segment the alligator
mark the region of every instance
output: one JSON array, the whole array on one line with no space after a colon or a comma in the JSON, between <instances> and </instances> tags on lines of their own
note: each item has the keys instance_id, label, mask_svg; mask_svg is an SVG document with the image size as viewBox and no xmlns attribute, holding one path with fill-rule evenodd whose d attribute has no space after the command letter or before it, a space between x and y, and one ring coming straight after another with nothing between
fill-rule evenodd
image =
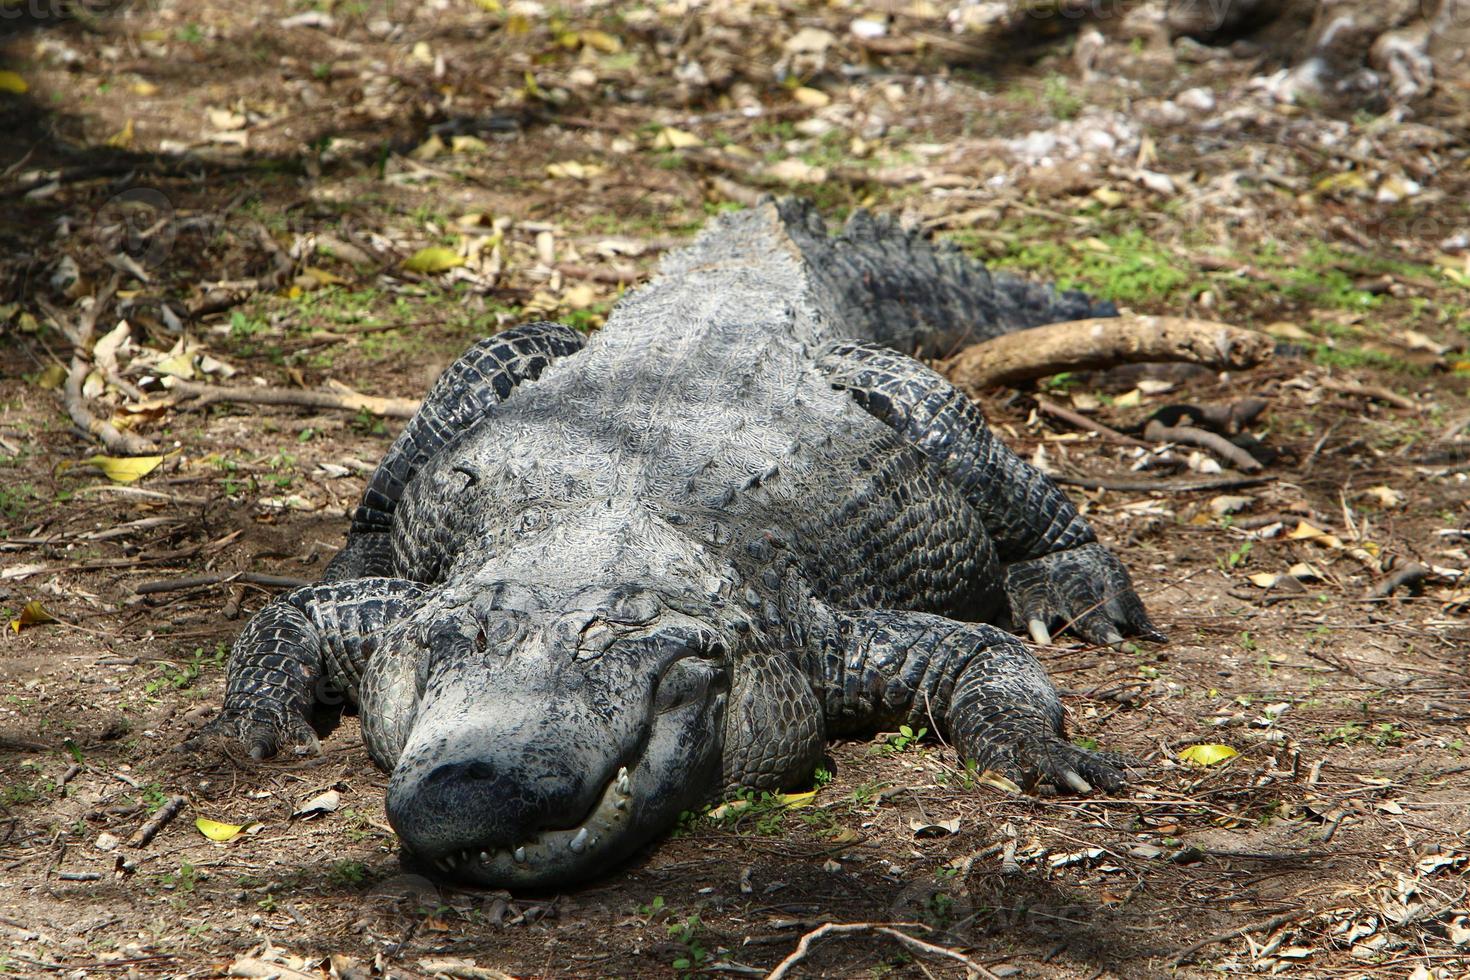
<instances>
[{"instance_id":1,"label":"alligator","mask_svg":"<svg viewBox=\"0 0 1470 980\"><path fill-rule=\"evenodd\" d=\"M276 596L247 623L230 653L225 701L211 732L258 758L317 748L311 709L338 692L356 706L370 759L390 774L385 807L410 867L483 886L556 887L604 873L675 826L680 813L734 792L789 789L811 779L829 739L914 724L939 732L966 760L1030 788L1116 791L1128 776L1126 757L1074 746L1063 735L1063 707L1038 660L1011 628L1044 643L1063 628L1090 642L1118 645L1127 636L1161 641L1123 567L1059 488L995 437L974 402L919 360L976 339L1056 320L1117 314L1111 304L997 272L890 219L858 211L835 236L808 202L770 200L717 217L689 246L667 256L653 281L623 297L591 338L553 322L526 323L481 340L444 371L375 471L321 582Z\"/></svg>"}]
</instances>

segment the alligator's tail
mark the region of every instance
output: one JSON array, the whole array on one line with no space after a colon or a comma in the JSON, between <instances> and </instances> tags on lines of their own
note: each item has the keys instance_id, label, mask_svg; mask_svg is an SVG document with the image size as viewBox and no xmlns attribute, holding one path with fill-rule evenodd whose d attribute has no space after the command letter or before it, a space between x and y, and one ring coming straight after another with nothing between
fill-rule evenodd
<instances>
[{"instance_id":1,"label":"alligator's tail","mask_svg":"<svg viewBox=\"0 0 1470 980\"><path fill-rule=\"evenodd\" d=\"M948 242L933 242L919 232L905 230L894 219L860 210L854 213L839 236L830 237L823 219L809 201L789 198L774 203L788 234L799 246L809 270L828 302L822 305L839 310L840 321L827 326L844 337L878 342L903 352L929 356L947 356L966 344L1033 326L1058 321L1118 315L1111 301L1094 299L1078 291L1064 291L1002 271L992 272Z\"/></svg>"}]
</instances>

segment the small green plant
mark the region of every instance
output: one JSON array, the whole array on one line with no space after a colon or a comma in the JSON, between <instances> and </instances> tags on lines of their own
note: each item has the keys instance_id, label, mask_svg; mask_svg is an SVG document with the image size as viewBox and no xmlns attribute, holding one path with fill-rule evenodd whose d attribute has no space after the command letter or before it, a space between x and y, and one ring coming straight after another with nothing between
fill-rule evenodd
<instances>
[{"instance_id":1,"label":"small green plant","mask_svg":"<svg viewBox=\"0 0 1470 980\"><path fill-rule=\"evenodd\" d=\"M1241 648L1247 651L1255 651L1257 648L1257 644L1249 631L1243 631L1239 634L1238 641Z\"/></svg>"},{"instance_id":2,"label":"small green plant","mask_svg":"<svg viewBox=\"0 0 1470 980\"><path fill-rule=\"evenodd\" d=\"M166 873L163 877L165 887L172 887L175 891L187 894L195 890L198 880L195 868L190 862L182 862L177 872Z\"/></svg>"},{"instance_id":3,"label":"small green plant","mask_svg":"<svg viewBox=\"0 0 1470 980\"><path fill-rule=\"evenodd\" d=\"M900 726L897 733L889 735L882 747L883 750L891 752L903 752L916 747L927 733L927 728L922 727L916 730L905 724Z\"/></svg>"},{"instance_id":4,"label":"small green plant","mask_svg":"<svg viewBox=\"0 0 1470 980\"><path fill-rule=\"evenodd\" d=\"M1219 560L1219 566L1222 571L1228 572L1244 564L1254 546L1252 541L1247 540L1242 542L1236 549Z\"/></svg>"},{"instance_id":5,"label":"small green plant","mask_svg":"<svg viewBox=\"0 0 1470 980\"><path fill-rule=\"evenodd\" d=\"M1059 120L1068 120L1074 118L1083 106L1083 100L1069 90L1068 80L1063 76L1054 74L1045 79L1043 85L1043 97L1054 117Z\"/></svg>"},{"instance_id":6,"label":"small green plant","mask_svg":"<svg viewBox=\"0 0 1470 980\"><path fill-rule=\"evenodd\" d=\"M698 934L702 927L702 923L698 915L690 915L686 919L669 922L667 928L670 939L684 947L684 953L673 961L671 965L677 971L697 972L712 959L711 954L699 940Z\"/></svg>"},{"instance_id":7,"label":"small green plant","mask_svg":"<svg viewBox=\"0 0 1470 980\"><path fill-rule=\"evenodd\" d=\"M367 877L367 868L362 862L345 860L336 862L328 869L327 878L330 883L341 886L349 886L361 884Z\"/></svg>"}]
</instances>

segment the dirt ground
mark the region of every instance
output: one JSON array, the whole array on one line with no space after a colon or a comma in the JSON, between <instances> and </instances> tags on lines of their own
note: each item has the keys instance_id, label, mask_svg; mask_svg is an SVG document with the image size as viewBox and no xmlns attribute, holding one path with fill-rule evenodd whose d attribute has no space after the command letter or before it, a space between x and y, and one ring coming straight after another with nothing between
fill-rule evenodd
<instances>
[{"instance_id":1,"label":"dirt ground","mask_svg":"<svg viewBox=\"0 0 1470 980\"><path fill-rule=\"evenodd\" d=\"M928 949L868 929L819 938L791 975L1125 977L1227 973L1429 978L1470 974L1470 692L1465 681L1470 601L1470 211L1466 92L1452 87L1411 108L1276 105L1257 83L1279 67L1260 51L1161 41L1143 17L1030 16L1002 31L958 34L936 4L542 4L439 0L419 5L158 0L128 6L0 9L0 402L0 612L0 821L0 973L21 976L764 976L821 923L899 923ZM691 816L673 837L586 889L543 895L459 891L403 871L354 717L342 717L320 757L258 765L175 750L218 707L231 637L280 586L235 573L312 580L342 541L346 514L401 421L365 410L191 401L158 380L414 398L468 340L524 318L552 316L595 330L612 301L714 213L769 192L809 195L836 221L860 204L906 216L991 262L1087 288L1137 312L1204 317L1267 330L1281 341L1271 362L1243 373L1132 367L983 393L985 411L1017 450L1065 479L1104 539L1123 555L1169 644L1098 650L1062 638L1040 652L1066 698L1073 736L1149 762L1125 794L1081 798L1019 795L965 771L933 733L834 744L814 794ZM1047 413L1055 404L1134 437L1165 407L1230 405L1248 397L1267 406L1238 438L1265 465L1246 475L1189 446L1126 445ZM113 480L90 458L105 451L68 418L60 390L90 308L117 368L83 386L87 406L166 458L134 483ZM177 815L140 847L129 839L178 797ZM1205 767L1186 758L1196 745L1228 745L1235 756ZM200 832L199 817L247 829L221 844ZM1386 597L1364 598L1397 572L1407 584Z\"/></svg>"}]
</instances>

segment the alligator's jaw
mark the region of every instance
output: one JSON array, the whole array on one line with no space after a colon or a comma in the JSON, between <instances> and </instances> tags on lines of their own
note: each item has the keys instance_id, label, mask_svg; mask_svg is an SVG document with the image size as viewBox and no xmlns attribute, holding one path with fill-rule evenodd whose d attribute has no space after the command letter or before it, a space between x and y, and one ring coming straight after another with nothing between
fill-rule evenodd
<instances>
[{"instance_id":1,"label":"alligator's jaw","mask_svg":"<svg viewBox=\"0 0 1470 980\"><path fill-rule=\"evenodd\" d=\"M575 879L585 879L597 875L628 854L639 842L628 839L635 804L632 781L627 767L622 767L604 790L595 807L582 822L569 828L541 830L513 847L497 845L484 849L468 848L426 859L437 872L483 886L549 887Z\"/></svg>"}]
</instances>

